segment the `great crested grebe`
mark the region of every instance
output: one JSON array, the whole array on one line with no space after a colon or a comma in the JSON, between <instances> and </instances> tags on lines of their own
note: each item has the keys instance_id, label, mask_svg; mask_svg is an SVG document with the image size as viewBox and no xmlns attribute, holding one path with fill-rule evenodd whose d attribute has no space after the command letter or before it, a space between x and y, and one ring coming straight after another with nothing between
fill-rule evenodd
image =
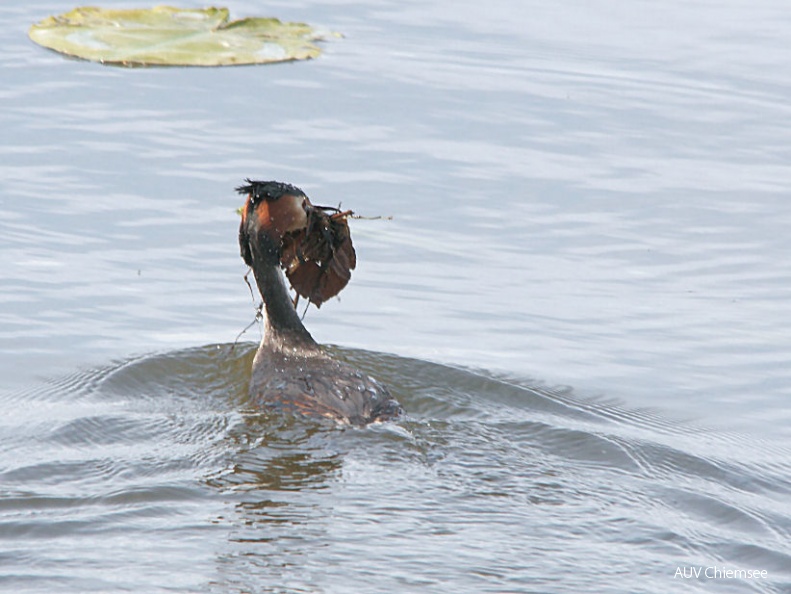
<instances>
[{"instance_id":1,"label":"great crested grebe","mask_svg":"<svg viewBox=\"0 0 791 594\"><path fill-rule=\"evenodd\" d=\"M396 418L403 410L381 383L351 366L330 357L315 341L302 323L281 273L282 266L296 292L317 305L338 293L347 283L356 259L345 219L350 213L312 205L305 193L295 186L273 181L250 181L236 190L248 197L241 211L242 219L239 232L240 255L253 272L264 303L264 335L253 361L250 394L256 404L280 407L310 415L319 415L355 425L360 425Z\"/></svg>"}]
</instances>

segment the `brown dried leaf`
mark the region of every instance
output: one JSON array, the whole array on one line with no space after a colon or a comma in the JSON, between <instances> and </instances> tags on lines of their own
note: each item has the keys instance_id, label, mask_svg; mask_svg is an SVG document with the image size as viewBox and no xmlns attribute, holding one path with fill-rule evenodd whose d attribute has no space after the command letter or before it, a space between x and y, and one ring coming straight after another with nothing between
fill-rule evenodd
<instances>
[{"instance_id":1,"label":"brown dried leaf","mask_svg":"<svg viewBox=\"0 0 791 594\"><path fill-rule=\"evenodd\" d=\"M306 227L286 234L283 239L281 257L281 263L292 286L297 293L319 307L324 302L339 293L347 284L356 265L356 256L351 239L347 219L351 212L342 212L326 213L335 209L314 206L306 201L306 209L308 220Z\"/></svg>"}]
</instances>

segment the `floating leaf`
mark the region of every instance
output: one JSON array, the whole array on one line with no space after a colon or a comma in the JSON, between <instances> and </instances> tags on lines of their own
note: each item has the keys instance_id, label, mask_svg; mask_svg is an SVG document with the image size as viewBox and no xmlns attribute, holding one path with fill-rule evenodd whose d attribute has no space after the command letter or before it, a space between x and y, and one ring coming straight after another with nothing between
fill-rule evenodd
<instances>
[{"instance_id":1,"label":"floating leaf","mask_svg":"<svg viewBox=\"0 0 791 594\"><path fill-rule=\"evenodd\" d=\"M130 66L210 66L256 64L315 58L321 53L320 48L310 42L338 34L322 33L303 23L285 23L275 18L247 18L229 22L229 11L225 8L183 9L166 6L159 6L149 9L131 9L121 10L92 7L80 7L61 15L47 18L31 27L28 35L35 43L64 54L107 64Z\"/></svg>"}]
</instances>

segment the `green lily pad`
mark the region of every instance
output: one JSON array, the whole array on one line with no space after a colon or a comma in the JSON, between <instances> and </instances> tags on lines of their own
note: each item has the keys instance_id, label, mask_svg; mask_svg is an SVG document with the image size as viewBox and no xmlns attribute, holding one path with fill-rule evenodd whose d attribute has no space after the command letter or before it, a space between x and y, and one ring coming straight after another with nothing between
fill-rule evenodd
<instances>
[{"instance_id":1,"label":"green lily pad","mask_svg":"<svg viewBox=\"0 0 791 594\"><path fill-rule=\"evenodd\" d=\"M51 16L30 27L29 36L37 44L67 55L108 64L128 66L210 66L256 64L315 58L322 52L312 41L339 35L328 32L320 32L303 23L285 23L275 18L247 18L229 22L229 11L225 8L183 9L166 6L158 6L150 9L106 9L95 7L80 7L58 16Z\"/></svg>"}]
</instances>

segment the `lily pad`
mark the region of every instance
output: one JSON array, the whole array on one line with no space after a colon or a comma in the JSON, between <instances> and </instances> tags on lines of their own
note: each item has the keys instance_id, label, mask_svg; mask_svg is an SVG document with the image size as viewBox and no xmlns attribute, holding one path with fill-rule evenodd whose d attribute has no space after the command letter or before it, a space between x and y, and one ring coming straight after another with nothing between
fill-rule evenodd
<instances>
[{"instance_id":1,"label":"lily pad","mask_svg":"<svg viewBox=\"0 0 791 594\"><path fill-rule=\"evenodd\" d=\"M316 58L322 50L312 42L339 35L328 32L319 32L307 24L283 22L275 18L246 18L229 22L229 11L225 8L184 9L167 6L158 6L150 9L106 9L95 7L80 7L61 15L48 17L30 28L29 37L38 44L66 55L107 64L130 66L211 66L257 64Z\"/></svg>"}]
</instances>

